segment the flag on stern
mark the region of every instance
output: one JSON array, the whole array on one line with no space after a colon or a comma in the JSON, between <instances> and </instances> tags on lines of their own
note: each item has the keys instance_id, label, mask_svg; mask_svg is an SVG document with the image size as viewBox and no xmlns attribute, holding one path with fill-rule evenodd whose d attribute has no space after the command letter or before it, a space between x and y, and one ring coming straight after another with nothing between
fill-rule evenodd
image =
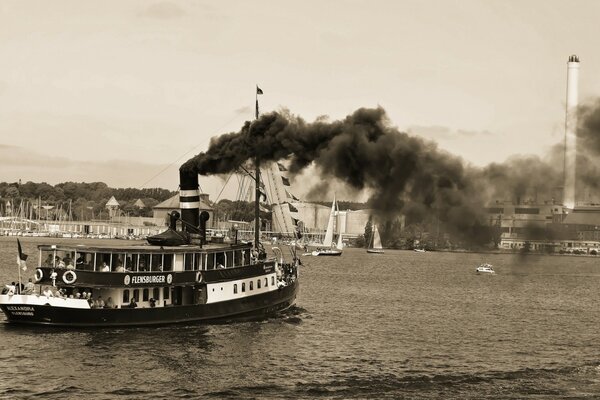
<instances>
[{"instance_id":1,"label":"flag on stern","mask_svg":"<svg viewBox=\"0 0 600 400\"><path fill-rule=\"evenodd\" d=\"M262 89L257 86L256 87L256 94L258 95L262 95L263 93Z\"/></svg>"},{"instance_id":2,"label":"flag on stern","mask_svg":"<svg viewBox=\"0 0 600 400\"><path fill-rule=\"evenodd\" d=\"M28 255L24 253L23 253L21 245L19 239L17 239L18 248L18 252L17 261L18 265L23 271L27 271L26 261L28 257Z\"/></svg>"}]
</instances>

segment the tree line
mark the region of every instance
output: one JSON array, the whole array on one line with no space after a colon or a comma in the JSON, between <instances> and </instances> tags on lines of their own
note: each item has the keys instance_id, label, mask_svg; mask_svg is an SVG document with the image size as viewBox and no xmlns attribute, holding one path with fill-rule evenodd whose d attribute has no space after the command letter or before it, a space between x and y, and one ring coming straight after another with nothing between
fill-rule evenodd
<instances>
[{"instance_id":1,"label":"tree line","mask_svg":"<svg viewBox=\"0 0 600 400\"><path fill-rule=\"evenodd\" d=\"M0 212L3 216L16 215L28 218L59 220L70 219L76 220L107 219L108 213L105 206L109 199L114 196L120 204L120 209L123 215L152 217L152 207L176 194L175 192L160 188L112 188L103 182L82 183L76 182L66 182L53 185L44 182L38 183L29 181L25 183L16 182L12 183L0 182ZM140 198L145 206L139 207L134 204Z\"/></svg>"}]
</instances>

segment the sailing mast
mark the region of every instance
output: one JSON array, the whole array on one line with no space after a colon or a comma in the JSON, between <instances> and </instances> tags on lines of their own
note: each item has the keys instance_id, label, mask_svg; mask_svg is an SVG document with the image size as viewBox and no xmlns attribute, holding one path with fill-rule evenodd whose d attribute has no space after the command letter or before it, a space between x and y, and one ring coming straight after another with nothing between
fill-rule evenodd
<instances>
[{"instance_id":1,"label":"sailing mast","mask_svg":"<svg viewBox=\"0 0 600 400\"><path fill-rule=\"evenodd\" d=\"M257 251L259 247L260 229L260 205L259 205L261 193L260 190L260 161L258 156L256 156L255 161L255 211L254 209L255 217L255 221L254 246ZM257 86L256 87L255 116L255 121L259 116L259 111L258 94L262 95L263 91Z\"/></svg>"}]
</instances>

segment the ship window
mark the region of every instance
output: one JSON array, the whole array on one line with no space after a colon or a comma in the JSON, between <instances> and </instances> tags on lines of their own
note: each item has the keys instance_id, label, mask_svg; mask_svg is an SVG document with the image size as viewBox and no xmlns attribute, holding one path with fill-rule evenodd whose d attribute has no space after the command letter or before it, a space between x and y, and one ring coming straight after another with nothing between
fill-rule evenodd
<instances>
[{"instance_id":1,"label":"ship window","mask_svg":"<svg viewBox=\"0 0 600 400\"><path fill-rule=\"evenodd\" d=\"M40 260L44 260L39 264L43 267L53 267L54 265L54 251L40 251Z\"/></svg>"},{"instance_id":2,"label":"ship window","mask_svg":"<svg viewBox=\"0 0 600 400\"><path fill-rule=\"evenodd\" d=\"M271 285L274 286L275 284L275 278L273 275L271 278Z\"/></svg>"},{"instance_id":3,"label":"ship window","mask_svg":"<svg viewBox=\"0 0 600 400\"><path fill-rule=\"evenodd\" d=\"M242 257L242 252L241 250L238 250L234 251L234 266L239 266L244 265Z\"/></svg>"},{"instance_id":4,"label":"ship window","mask_svg":"<svg viewBox=\"0 0 600 400\"><path fill-rule=\"evenodd\" d=\"M94 254L92 253L77 253L77 257L74 264L76 269L81 270L93 270L93 266Z\"/></svg>"},{"instance_id":5,"label":"ship window","mask_svg":"<svg viewBox=\"0 0 600 400\"><path fill-rule=\"evenodd\" d=\"M139 302L139 289L134 289L133 291L132 298L137 302Z\"/></svg>"},{"instance_id":6,"label":"ship window","mask_svg":"<svg viewBox=\"0 0 600 400\"><path fill-rule=\"evenodd\" d=\"M125 254L120 253L122 254L117 253L112 255L112 271L123 272L124 266Z\"/></svg>"},{"instance_id":7,"label":"ship window","mask_svg":"<svg viewBox=\"0 0 600 400\"><path fill-rule=\"evenodd\" d=\"M152 254L151 257L151 271L162 271L163 269L163 254Z\"/></svg>"},{"instance_id":8,"label":"ship window","mask_svg":"<svg viewBox=\"0 0 600 400\"><path fill-rule=\"evenodd\" d=\"M148 254L140 254L139 257L138 271L143 272L149 271L150 261L150 255Z\"/></svg>"},{"instance_id":9,"label":"ship window","mask_svg":"<svg viewBox=\"0 0 600 400\"><path fill-rule=\"evenodd\" d=\"M268 279L269 278L265 277L265 287L268 287Z\"/></svg>"},{"instance_id":10,"label":"ship window","mask_svg":"<svg viewBox=\"0 0 600 400\"><path fill-rule=\"evenodd\" d=\"M160 297L160 292L159 288L154 288L153 291L153 296L154 300L158 301Z\"/></svg>"},{"instance_id":11,"label":"ship window","mask_svg":"<svg viewBox=\"0 0 600 400\"><path fill-rule=\"evenodd\" d=\"M174 254L165 254L163 258L163 271L172 271L173 267L173 262Z\"/></svg>"},{"instance_id":12,"label":"ship window","mask_svg":"<svg viewBox=\"0 0 600 400\"><path fill-rule=\"evenodd\" d=\"M110 268L111 257L111 253L96 253L95 270L96 271L101 271L105 264Z\"/></svg>"},{"instance_id":13,"label":"ship window","mask_svg":"<svg viewBox=\"0 0 600 400\"><path fill-rule=\"evenodd\" d=\"M194 270L201 270L203 265L203 263L202 261L204 257L204 254L200 253L196 253L194 259Z\"/></svg>"},{"instance_id":14,"label":"ship window","mask_svg":"<svg viewBox=\"0 0 600 400\"><path fill-rule=\"evenodd\" d=\"M237 284L234 284L233 287L233 293L236 294L238 293L238 288Z\"/></svg>"},{"instance_id":15,"label":"ship window","mask_svg":"<svg viewBox=\"0 0 600 400\"><path fill-rule=\"evenodd\" d=\"M260 289L261 287L261 280L259 279L257 279L257 289Z\"/></svg>"},{"instance_id":16,"label":"ship window","mask_svg":"<svg viewBox=\"0 0 600 400\"><path fill-rule=\"evenodd\" d=\"M170 291L169 287L164 287L163 290L163 295L165 300L168 300L170 295Z\"/></svg>"},{"instance_id":17,"label":"ship window","mask_svg":"<svg viewBox=\"0 0 600 400\"><path fill-rule=\"evenodd\" d=\"M138 261L138 254L127 254L125 259L125 263L124 266L126 271L137 271Z\"/></svg>"},{"instance_id":18,"label":"ship window","mask_svg":"<svg viewBox=\"0 0 600 400\"><path fill-rule=\"evenodd\" d=\"M249 284L249 290L253 290L253 281L250 281Z\"/></svg>"},{"instance_id":19,"label":"ship window","mask_svg":"<svg viewBox=\"0 0 600 400\"><path fill-rule=\"evenodd\" d=\"M149 290L150 289L147 288L143 289L143 291L142 300L144 301L148 301L149 299Z\"/></svg>"},{"instance_id":20,"label":"ship window","mask_svg":"<svg viewBox=\"0 0 600 400\"><path fill-rule=\"evenodd\" d=\"M224 264L227 268L235 266L234 265L234 258L233 260L234 253L232 252L227 252L225 258L226 264Z\"/></svg>"},{"instance_id":21,"label":"ship window","mask_svg":"<svg viewBox=\"0 0 600 400\"><path fill-rule=\"evenodd\" d=\"M129 290L127 289L123 291L123 303L129 303Z\"/></svg>"},{"instance_id":22,"label":"ship window","mask_svg":"<svg viewBox=\"0 0 600 400\"><path fill-rule=\"evenodd\" d=\"M209 254L207 254L207 258L206 261L207 261L206 265L206 269L209 270L213 270L215 266L215 254L213 253Z\"/></svg>"},{"instance_id":23,"label":"ship window","mask_svg":"<svg viewBox=\"0 0 600 400\"><path fill-rule=\"evenodd\" d=\"M224 266L226 265L225 257L225 253L223 252L218 252L220 253L215 253L215 265L219 265L220 264Z\"/></svg>"},{"instance_id":24,"label":"ship window","mask_svg":"<svg viewBox=\"0 0 600 400\"><path fill-rule=\"evenodd\" d=\"M185 271L189 271L194 270L194 254L192 253L188 253L184 254L184 269Z\"/></svg>"},{"instance_id":25,"label":"ship window","mask_svg":"<svg viewBox=\"0 0 600 400\"><path fill-rule=\"evenodd\" d=\"M245 283L242 283L241 286L241 291L244 292L245 292Z\"/></svg>"}]
</instances>

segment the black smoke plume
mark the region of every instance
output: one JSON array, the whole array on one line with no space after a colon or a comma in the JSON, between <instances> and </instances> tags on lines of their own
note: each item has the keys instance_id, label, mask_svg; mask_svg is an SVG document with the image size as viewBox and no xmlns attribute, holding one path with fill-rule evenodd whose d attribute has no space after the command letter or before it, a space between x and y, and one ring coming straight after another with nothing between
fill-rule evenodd
<instances>
[{"instance_id":1,"label":"black smoke plume","mask_svg":"<svg viewBox=\"0 0 600 400\"><path fill-rule=\"evenodd\" d=\"M443 225L447 232L454 233L471 243L482 244L490 239L485 227L493 224L485 210L492 200L508 201L516 204L528 202L560 201L563 176L563 144L558 144L543 158L535 156L514 156L502 163L493 163L483 168L476 168L465 163L462 159L439 149L435 143L411 136L392 127L383 108L361 108L342 120L329 122L322 118L311 123L285 112L265 114L253 122L246 122L240 131L213 138L207 151L189 160L180 168L204 175L229 173L256 156L262 163L288 159L290 174L296 174L313 164L324 182L332 178L345 184L356 191L367 190L371 193L369 204L379 216L389 219L401 213L406 216L407 224L430 220ZM585 153L591 158L600 155L600 100L580 112L578 136L589 150ZM583 180L599 181L596 165L587 161L585 169L579 165L578 176Z\"/></svg>"},{"instance_id":2,"label":"black smoke plume","mask_svg":"<svg viewBox=\"0 0 600 400\"><path fill-rule=\"evenodd\" d=\"M383 108L369 109L362 108L340 121L307 123L300 118L280 113L265 114L255 122L247 122L240 132L228 134L213 138L207 152L198 155L184 164L181 169L194 170L203 175L232 172L249 159L256 156L262 162L289 159L290 173L298 173L313 163L324 178L334 178L357 190L369 189L372 195L369 203L381 216L390 216L404 213L409 221L432 215L468 240L480 236L480 227L485 224L484 202L481 189L476 186L475 171L465 167L461 159L439 150L435 144L399 131L391 126Z\"/></svg>"}]
</instances>

